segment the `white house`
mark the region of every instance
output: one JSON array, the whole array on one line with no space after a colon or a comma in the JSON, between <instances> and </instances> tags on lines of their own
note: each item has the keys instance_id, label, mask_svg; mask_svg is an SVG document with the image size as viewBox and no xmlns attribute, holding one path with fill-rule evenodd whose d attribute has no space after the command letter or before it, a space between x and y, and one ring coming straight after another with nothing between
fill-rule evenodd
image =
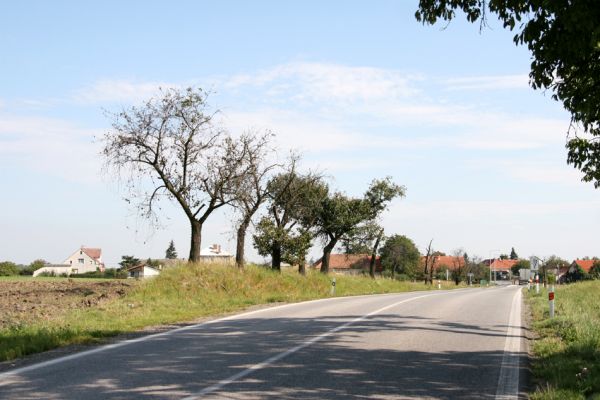
<instances>
[{"instance_id":1,"label":"white house","mask_svg":"<svg viewBox=\"0 0 600 400\"><path fill-rule=\"evenodd\" d=\"M101 258L101 254L102 252L100 248L87 248L82 246L70 256L60 265L49 265L34 271L33 276L37 276L43 273L47 273L57 275L68 275L99 271L103 272L105 268Z\"/></svg>"},{"instance_id":2,"label":"white house","mask_svg":"<svg viewBox=\"0 0 600 400\"><path fill-rule=\"evenodd\" d=\"M134 266L127 269L128 274L128 278L147 278L160 275L160 267L157 268L146 265L141 264L141 265Z\"/></svg>"},{"instance_id":3,"label":"white house","mask_svg":"<svg viewBox=\"0 0 600 400\"><path fill-rule=\"evenodd\" d=\"M211 246L201 250L200 254L200 258L202 262L210 262L230 264L234 263L234 258L232 254L224 250L222 250L221 245L215 244Z\"/></svg>"}]
</instances>

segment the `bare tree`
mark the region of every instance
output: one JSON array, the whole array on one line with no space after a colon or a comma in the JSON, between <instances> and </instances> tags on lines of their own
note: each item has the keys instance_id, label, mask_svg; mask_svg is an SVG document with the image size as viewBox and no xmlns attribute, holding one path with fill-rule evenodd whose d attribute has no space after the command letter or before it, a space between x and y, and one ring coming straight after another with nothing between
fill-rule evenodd
<instances>
[{"instance_id":1,"label":"bare tree","mask_svg":"<svg viewBox=\"0 0 600 400\"><path fill-rule=\"evenodd\" d=\"M424 270L425 283L433 283L433 276L435 268L436 258L432 244L433 239L431 239L427 248L426 252Z\"/></svg>"},{"instance_id":2,"label":"bare tree","mask_svg":"<svg viewBox=\"0 0 600 400\"><path fill-rule=\"evenodd\" d=\"M465 269L466 266L465 253L464 249L460 248L453 251L452 260L453 267L452 274L454 280L457 286L464 277Z\"/></svg>"},{"instance_id":3,"label":"bare tree","mask_svg":"<svg viewBox=\"0 0 600 400\"><path fill-rule=\"evenodd\" d=\"M114 114L109 114L112 119L112 130L104 136L103 154L108 168L115 170L124 181L129 191L127 201L136 205L140 214L154 222L158 221L157 209L159 200L164 197L176 202L184 212L191 225L191 240L189 261L198 261L200 257L201 235L203 225L211 213L233 200L233 184L240 173L241 155L233 151L235 147L233 142L220 127L213 122L214 112L209 112L207 102L208 94L200 89L189 88L185 90L172 89L160 90L159 96L148 100L142 107L131 107Z\"/></svg>"},{"instance_id":4,"label":"bare tree","mask_svg":"<svg viewBox=\"0 0 600 400\"><path fill-rule=\"evenodd\" d=\"M245 240L247 230L254 216L261 206L269 197L269 188L267 184L271 172L281 165L274 162L269 162L269 157L272 152L270 145L270 140L274 135L269 132L259 135L254 132L247 132L238 139L239 152L243 155L242 161L244 174L238 179L235 198L232 204L239 213L239 218L237 228L236 259L236 265L240 268L244 267Z\"/></svg>"}]
</instances>

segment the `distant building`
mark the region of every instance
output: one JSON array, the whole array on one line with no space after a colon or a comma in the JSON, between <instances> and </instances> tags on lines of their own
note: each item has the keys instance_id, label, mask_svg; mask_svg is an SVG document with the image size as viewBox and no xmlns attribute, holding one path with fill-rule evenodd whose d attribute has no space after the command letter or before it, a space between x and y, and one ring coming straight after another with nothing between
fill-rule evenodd
<instances>
[{"instance_id":1,"label":"distant building","mask_svg":"<svg viewBox=\"0 0 600 400\"><path fill-rule=\"evenodd\" d=\"M209 247L202 249L200 253L200 261L202 262L232 264L234 263L234 256L230 253L222 249L220 244L214 244Z\"/></svg>"},{"instance_id":2,"label":"distant building","mask_svg":"<svg viewBox=\"0 0 600 400\"><path fill-rule=\"evenodd\" d=\"M511 268L520 261L519 260L509 259L487 259L483 261L483 264L491 268L492 273L495 273L500 276L504 279L508 279L512 274Z\"/></svg>"},{"instance_id":3,"label":"distant building","mask_svg":"<svg viewBox=\"0 0 600 400\"><path fill-rule=\"evenodd\" d=\"M34 277L44 273L58 275L64 275L79 274L98 271L103 272L105 267L101 257L102 253L101 248L87 248L82 246L72 254L61 264L49 264L33 272Z\"/></svg>"},{"instance_id":4,"label":"distant building","mask_svg":"<svg viewBox=\"0 0 600 400\"><path fill-rule=\"evenodd\" d=\"M329 261L329 271L334 272L350 274L358 274L364 272L369 272L371 255L367 254L331 254ZM382 270L381 261L378 255L375 262L375 272L380 273ZM320 259L313 263L311 267L316 269L320 269L322 264L322 259Z\"/></svg>"},{"instance_id":5,"label":"distant building","mask_svg":"<svg viewBox=\"0 0 600 400\"><path fill-rule=\"evenodd\" d=\"M143 264L127 268L128 278L147 278L157 276L161 273L161 267L154 267Z\"/></svg>"}]
</instances>

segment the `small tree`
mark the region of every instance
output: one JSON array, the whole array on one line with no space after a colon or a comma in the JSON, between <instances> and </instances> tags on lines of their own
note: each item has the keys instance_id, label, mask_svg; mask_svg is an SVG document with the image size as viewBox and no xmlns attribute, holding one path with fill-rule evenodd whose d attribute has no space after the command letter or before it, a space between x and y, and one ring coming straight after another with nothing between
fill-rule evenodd
<instances>
[{"instance_id":1,"label":"small tree","mask_svg":"<svg viewBox=\"0 0 600 400\"><path fill-rule=\"evenodd\" d=\"M244 267L245 242L246 234L254 216L269 197L269 187L267 183L271 173L279 164L269 161L269 156L274 152L270 145L270 141L274 135L269 132L259 136L256 132L248 132L236 140L237 150L241 162L240 169L241 173L236 183L235 195L232 204L238 214L236 242L236 265L240 268ZM291 162L295 164L295 158Z\"/></svg>"},{"instance_id":2,"label":"small tree","mask_svg":"<svg viewBox=\"0 0 600 400\"><path fill-rule=\"evenodd\" d=\"M363 198L351 198L338 192L323 199L315 224L317 231L317 235L321 237L325 243L323 250L321 273L328 273L330 254L340 240L352 234L360 225L377 219L380 214L386 209L390 201L396 197L403 197L405 193L405 188L392 182L390 177L380 180L373 180L369 188L365 193Z\"/></svg>"},{"instance_id":3,"label":"small tree","mask_svg":"<svg viewBox=\"0 0 600 400\"><path fill-rule=\"evenodd\" d=\"M49 263L46 260L42 259L37 259L33 261L26 267L24 268L20 271L21 276L22 275L31 275L37 270L43 267Z\"/></svg>"},{"instance_id":4,"label":"small tree","mask_svg":"<svg viewBox=\"0 0 600 400\"><path fill-rule=\"evenodd\" d=\"M402 235L391 235L385 242L380 250L382 266L386 269L391 271L392 278L394 278L396 273L400 273L412 278L416 278L419 272L420 254L413 241L407 237Z\"/></svg>"},{"instance_id":5,"label":"small tree","mask_svg":"<svg viewBox=\"0 0 600 400\"><path fill-rule=\"evenodd\" d=\"M510 255L510 259L513 260L517 260L518 258L518 256L513 246L511 249Z\"/></svg>"},{"instance_id":6,"label":"small tree","mask_svg":"<svg viewBox=\"0 0 600 400\"><path fill-rule=\"evenodd\" d=\"M328 196L328 187L319 174L311 173L300 175L295 170L295 163L291 163L291 171L274 176L268 183L268 192L269 200L267 216L263 217L257 226L256 232L253 237L255 247L260 255L271 256L271 265L273 270L280 270L281 262L287 260L298 260L306 243L306 239L312 241L314 234L314 222L322 204L322 199ZM305 264L300 262L299 266Z\"/></svg>"},{"instance_id":7,"label":"small tree","mask_svg":"<svg viewBox=\"0 0 600 400\"><path fill-rule=\"evenodd\" d=\"M166 248L165 257L167 259L177 259L178 255L176 250L175 247L174 242L175 241L171 240L167 249Z\"/></svg>"},{"instance_id":8,"label":"small tree","mask_svg":"<svg viewBox=\"0 0 600 400\"><path fill-rule=\"evenodd\" d=\"M3 261L5 262L0 262L0 276L8 276L17 275L19 274L19 270L18 266L14 263L9 261Z\"/></svg>"},{"instance_id":9,"label":"small tree","mask_svg":"<svg viewBox=\"0 0 600 400\"><path fill-rule=\"evenodd\" d=\"M531 264L529 260L523 259L521 259L511 267L511 271L513 275L517 275L519 274L519 270L524 269L529 269L531 268Z\"/></svg>"},{"instance_id":10,"label":"small tree","mask_svg":"<svg viewBox=\"0 0 600 400\"><path fill-rule=\"evenodd\" d=\"M137 258L133 256L125 255L121 256L122 260L119 263L121 270L126 270L131 267L139 265L141 261Z\"/></svg>"}]
</instances>

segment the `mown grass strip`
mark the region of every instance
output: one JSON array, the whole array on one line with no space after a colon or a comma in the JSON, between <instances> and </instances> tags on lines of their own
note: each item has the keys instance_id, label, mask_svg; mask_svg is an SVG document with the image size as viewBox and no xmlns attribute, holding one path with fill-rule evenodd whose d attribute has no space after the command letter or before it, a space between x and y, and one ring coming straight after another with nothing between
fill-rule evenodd
<instances>
[{"instance_id":1,"label":"mown grass strip","mask_svg":"<svg viewBox=\"0 0 600 400\"><path fill-rule=\"evenodd\" d=\"M555 318L549 319L548 294L547 289L541 289L538 296L533 289L526 295L533 314L533 328L539 337L533 344L534 357L532 366L534 378L539 388L529 397L534 400L543 400L600 399L600 281L590 281L555 287Z\"/></svg>"},{"instance_id":2,"label":"mown grass strip","mask_svg":"<svg viewBox=\"0 0 600 400\"><path fill-rule=\"evenodd\" d=\"M167 269L158 277L141 282L124 297L94 308L71 310L52 319L0 330L0 360L7 360L69 344L92 343L98 342L107 337L136 331L146 327L190 321L203 317L212 316L242 310L248 306L278 302L294 302L329 297L332 277L315 272L302 276L293 271L274 272L265 268L250 265L242 272L231 266L201 265L185 265ZM437 284L432 287L419 282L402 282L384 278L372 279L368 277L336 275L336 296L360 295L437 289ZM457 287L453 282L444 282L441 286L445 289Z\"/></svg>"}]
</instances>

